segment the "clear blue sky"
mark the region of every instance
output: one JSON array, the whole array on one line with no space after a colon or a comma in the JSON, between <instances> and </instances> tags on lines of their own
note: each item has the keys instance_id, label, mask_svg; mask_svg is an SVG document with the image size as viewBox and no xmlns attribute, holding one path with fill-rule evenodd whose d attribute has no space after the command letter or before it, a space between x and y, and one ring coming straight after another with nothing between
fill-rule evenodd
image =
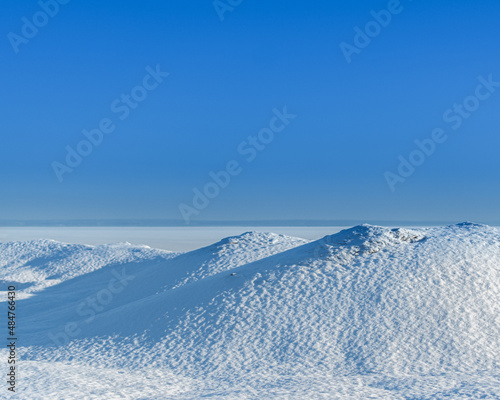
<instances>
[{"instance_id":1,"label":"clear blue sky","mask_svg":"<svg viewBox=\"0 0 500 400\"><path fill-rule=\"evenodd\" d=\"M246 0L224 13L222 22L211 1L71 1L45 20L37 1L7 2L1 7L1 74L0 219L181 219L180 203L193 207L193 187L202 190L212 179L208 173L225 169L228 161L237 160L241 171L208 205L191 216L192 221L288 219L454 221L470 220L489 223L500 221L500 87L482 88L479 93L488 99L474 101L479 75L500 82L500 59L498 51L500 8L499 1L401 1L390 22L347 62L340 44L354 45L355 27L362 29L375 18L370 11L388 10L388 1L278 1ZM74 149L84 138L81 130L97 128L102 118L109 118L115 127L72 172L63 173L61 183L54 171L54 161L64 165L68 146ZM410 176L390 186L385 172L398 173L399 157L408 158L417 148L414 140L429 139L436 128L442 129L447 138ZM250 162L237 148L248 138L269 127L275 109L284 110L297 116ZM147 67L156 68L171 74L123 119L126 111L117 112L121 97L143 82ZM468 99L469 115L455 131L451 121L443 121L443 113ZM34 20L40 25L36 35L23 25ZM455 110L447 118L459 116Z\"/></svg>"}]
</instances>

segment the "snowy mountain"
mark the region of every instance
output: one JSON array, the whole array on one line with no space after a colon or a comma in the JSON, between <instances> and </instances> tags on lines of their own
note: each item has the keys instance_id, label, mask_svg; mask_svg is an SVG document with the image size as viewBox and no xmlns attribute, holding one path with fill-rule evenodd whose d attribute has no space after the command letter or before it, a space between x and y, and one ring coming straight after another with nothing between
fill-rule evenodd
<instances>
[{"instance_id":1,"label":"snowy mountain","mask_svg":"<svg viewBox=\"0 0 500 400\"><path fill-rule=\"evenodd\" d=\"M486 226L466 223L447 227L419 229L393 229L364 224L313 242L279 235L250 232L186 254L157 254L151 249L136 250L144 255L133 258L110 256L110 263L68 277L73 268L58 273L68 278L18 303L23 312L18 335L22 338L27 380L23 383L29 397L42 390L48 398L84 398L75 393L86 393L87 398L184 399L205 397L231 399L269 398L382 399L500 399L500 313L500 230ZM13 272L9 282L30 266L45 278L55 276L52 262L29 264L30 250L18 261L12 255L8 264ZM85 381L62 388L41 383L37 371L50 364L49 376L86 376ZM149 377L147 390L135 385L137 374ZM106 386L95 377L98 370L112 383ZM2 247L10 255L15 244ZM32 242L38 252L44 243ZM78 246L73 249L77 253L89 250Z\"/></svg>"}]
</instances>

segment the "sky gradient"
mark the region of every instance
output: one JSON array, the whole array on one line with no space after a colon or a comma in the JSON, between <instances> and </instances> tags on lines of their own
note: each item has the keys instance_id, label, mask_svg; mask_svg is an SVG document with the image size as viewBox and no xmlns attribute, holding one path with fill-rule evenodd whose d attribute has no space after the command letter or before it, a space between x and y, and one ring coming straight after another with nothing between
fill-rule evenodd
<instances>
[{"instance_id":1,"label":"sky gradient","mask_svg":"<svg viewBox=\"0 0 500 400\"><path fill-rule=\"evenodd\" d=\"M241 2L221 0L218 13L212 1L167 2L163 1L62 1L56 6L49 0L5 3L0 17L3 35L0 41L2 84L0 131L3 139L0 149L0 220L132 219L181 220L188 214L190 222L241 220L469 221L500 223L500 156L500 60L498 52L500 5L497 1L395 1L309 2L245 0ZM89 153L69 166L67 162L68 146L73 150L86 138L82 131L98 128L101 123L112 132L95 137ZM441 130L440 141L421 150L415 142L428 143L435 130ZM233 162L231 171L218 182L212 177ZM357 44L363 45L346 57L343 50ZM284 121L284 109L294 117ZM23 27L27 22L38 32Z\"/></svg>"}]
</instances>

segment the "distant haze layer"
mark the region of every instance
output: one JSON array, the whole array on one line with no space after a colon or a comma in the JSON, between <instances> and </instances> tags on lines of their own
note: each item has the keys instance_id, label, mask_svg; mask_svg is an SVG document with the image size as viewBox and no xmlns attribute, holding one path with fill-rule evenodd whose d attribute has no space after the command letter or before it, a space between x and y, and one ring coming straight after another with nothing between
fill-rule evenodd
<instances>
[{"instance_id":1,"label":"distant haze layer","mask_svg":"<svg viewBox=\"0 0 500 400\"><path fill-rule=\"evenodd\" d=\"M345 228L340 226L324 227L275 227L267 226L263 227L233 226L226 227L0 227L0 242L45 239L50 239L67 243L95 245L114 243L127 242L146 245L154 248L173 251L190 251L213 243L225 237L237 235L250 231L271 232L312 240L336 233Z\"/></svg>"}]
</instances>

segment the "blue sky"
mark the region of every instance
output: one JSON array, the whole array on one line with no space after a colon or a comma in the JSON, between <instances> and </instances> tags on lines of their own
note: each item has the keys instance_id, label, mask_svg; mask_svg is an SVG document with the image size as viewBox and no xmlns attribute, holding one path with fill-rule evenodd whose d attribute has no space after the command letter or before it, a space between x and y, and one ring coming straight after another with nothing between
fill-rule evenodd
<instances>
[{"instance_id":1,"label":"blue sky","mask_svg":"<svg viewBox=\"0 0 500 400\"><path fill-rule=\"evenodd\" d=\"M481 78L500 83L498 44L500 4L492 0L475 3L464 1L400 1L307 2L244 0L219 16L211 0L182 2L72 1L59 5L44 22L42 5L36 1L13 2L3 5L0 70L2 74L0 170L0 220L19 219L181 219L189 213L189 221L258 220L457 221L470 220L494 224L500 222L500 156L500 87L481 88L482 100L473 101ZM284 107L295 116L250 162L237 150L247 138L259 134ZM65 162L69 146L74 150L85 137L81 130L98 128L103 118L109 118L115 128L72 169ZM129 95L148 75L147 67L170 73L153 89L133 92L147 97L124 118L110 107L113 102L123 107L122 95ZM232 159L238 163L240 172L198 209L194 203L196 188L203 194L206 185L213 182L210 172L222 171ZM409 177L398 173L402 156L406 161L418 148L414 141L430 139L435 129L442 129L447 140L420 159ZM353 47L357 26L366 36L366 25L374 29L368 45L345 58L341 42ZM445 112L465 103L470 111L458 130L442 119ZM372 10L386 17L389 9L398 10L384 26L375 20ZM41 24L34 37L26 38L25 22ZM58 176L53 163L71 169Z\"/></svg>"}]
</instances>

